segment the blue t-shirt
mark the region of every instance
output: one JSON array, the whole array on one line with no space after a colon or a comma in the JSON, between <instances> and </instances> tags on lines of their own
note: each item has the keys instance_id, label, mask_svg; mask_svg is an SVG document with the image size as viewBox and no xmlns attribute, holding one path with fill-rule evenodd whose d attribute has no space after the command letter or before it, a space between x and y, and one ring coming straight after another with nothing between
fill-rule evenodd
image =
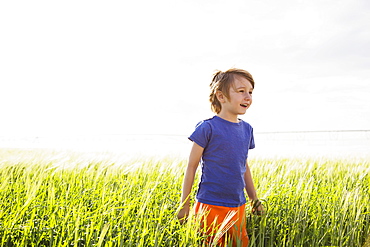
<instances>
[{"instance_id":1,"label":"blue t-shirt","mask_svg":"<svg viewBox=\"0 0 370 247\"><path fill-rule=\"evenodd\" d=\"M202 203L213 205L229 207L238 207L246 203L244 191L245 186L244 175L246 168L246 162L248 155L248 150L255 148L253 133L253 129L250 124L242 120L237 123L230 122L215 115L213 118L198 123L195 130L191 135L189 139L204 148L201 161L202 173L197 194L197 200Z\"/></svg>"}]
</instances>

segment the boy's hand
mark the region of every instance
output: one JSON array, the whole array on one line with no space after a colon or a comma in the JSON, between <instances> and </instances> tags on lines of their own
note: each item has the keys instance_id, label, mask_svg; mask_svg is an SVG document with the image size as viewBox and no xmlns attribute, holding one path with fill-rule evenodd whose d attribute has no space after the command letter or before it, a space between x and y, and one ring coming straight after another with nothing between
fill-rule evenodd
<instances>
[{"instance_id":1,"label":"boy's hand","mask_svg":"<svg viewBox=\"0 0 370 247\"><path fill-rule=\"evenodd\" d=\"M181 207L177 214L177 217L181 224L185 223L187 220L187 218L189 214L189 206L184 205L184 206Z\"/></svg>"},{"instance_id":2,"label":"boy's hand","mask_svg":"<svg viewBox=\"0 0 370 247\"><path fill-rule=\"evenodd\" d=\"M262 215L266 214L266 212L263 205L262 206L262 202L258 199L255 199L250 202L251 203L252 211L251 209L252 214L261 216Z\"/></svg>"}]
</instances>

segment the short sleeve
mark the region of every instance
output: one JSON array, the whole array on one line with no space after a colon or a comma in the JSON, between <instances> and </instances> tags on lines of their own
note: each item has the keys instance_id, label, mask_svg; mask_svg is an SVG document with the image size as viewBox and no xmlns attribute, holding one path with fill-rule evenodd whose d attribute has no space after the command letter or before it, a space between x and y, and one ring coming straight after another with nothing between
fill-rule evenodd
<instances>
[{"instance_id":1,"label":"short sleeve","mask_svg":"<svg viewBox=\"0 0 370 247\"><path fill-rule=\"evenodd\" d=\"M255 143L254 139L253 128L251 130L251 134L249 146L249 149L254 149L255 147Z\"/></svg>"},{"instance_id":2,"label":"short sleeve","mask_svg":"<svg viewBox=\"0 0 370 247\"><path fill-rule=\"evenodd\" d=\"M212 130L210 124L205 121L200 121L202 122L198 123L193 133L192 133L188 139L196 143L200 146L204 148L208 145L210 138Z\"/></svg>"}]
</instances>

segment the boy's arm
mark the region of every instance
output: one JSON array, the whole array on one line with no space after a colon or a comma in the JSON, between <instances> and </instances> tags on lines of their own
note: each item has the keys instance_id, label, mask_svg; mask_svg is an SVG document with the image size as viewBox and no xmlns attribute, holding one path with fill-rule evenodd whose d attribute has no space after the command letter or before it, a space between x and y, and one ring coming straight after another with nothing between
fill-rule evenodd
<instances>
[{"instance_id":1,"label":"boy's arm","mask_svg":"<svg viewBox=\"0 0 370 247\"><path fill-rule=\"evenodd\" d=\"M177 215L178 219L179 219L183 222L185 220L189 213L190 203L190 195L192 188L197 168L199 164L204 148L203 148L194 142L190 153L189 160L184 179L183 184L182 192L180 209Z\"/></svg>"},{"instance_id":2,"label":"boy's arm","mask_svg":"<svg viewBox=\"0 0 370 247\"><path fill-rule=\"evenodd\" d=\"M253 181L250 169L247 160L246 163L246 171L244 175L245 183L246 184L245 188L251 203L252 209L252 213L259 215L261 215L265 214L265 211L263 206L260 201L259 201Z\"/></svg>"},{"instance_id":3,"label":"boy's arm","mask_svg":"<svg viewBox=\"0 0 370 247\"><path fill-rule=\"evenodd\" d=\"M246 184L245 188L247 193L250 200L254 200L258 199L257 195L253 181L250 169L247 160L246 162L246 171L244 175L245 184Z\"/></svg>"}]
</instances>

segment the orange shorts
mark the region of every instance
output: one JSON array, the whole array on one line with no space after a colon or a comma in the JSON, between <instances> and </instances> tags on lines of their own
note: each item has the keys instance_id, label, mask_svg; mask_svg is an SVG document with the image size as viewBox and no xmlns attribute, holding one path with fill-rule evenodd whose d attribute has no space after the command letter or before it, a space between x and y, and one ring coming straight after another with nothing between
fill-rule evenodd
<instances>
[{"instance_id":1,"label":"orange shorts","mask_svg":"<svg viewBox=\"0 0 370 247\"><path fill-rule=\"evenodd\" d=\"M196 218L200 221L202 233L206 234L207 238L206 237L207 244L214 246L231 246L226 244L233 242L233 246L238 246L247 247L249 242L246 227L245 204L239 207L230 207L218 206L200 203L201 202L196 202L195 206L195 210Z\"/></svg>"}]
</instances>

